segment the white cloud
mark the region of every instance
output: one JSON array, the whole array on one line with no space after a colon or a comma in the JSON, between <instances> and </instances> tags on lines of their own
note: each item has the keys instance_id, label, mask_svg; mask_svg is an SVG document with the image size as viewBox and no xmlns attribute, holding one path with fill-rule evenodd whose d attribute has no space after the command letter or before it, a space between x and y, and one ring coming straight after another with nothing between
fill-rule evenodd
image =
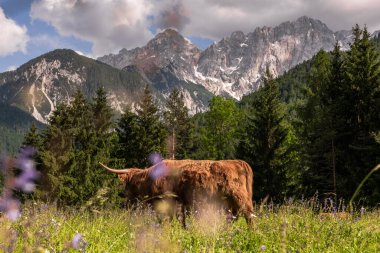
<instances>
[{"instance_id":1,"label":"white cloud","mask_svg":"<svg viewBox=\"0 0 380 253\"><path fill-rule=\"evenodd\" d=\"M2 8L0 6L0 26L1 30L0 49L0 56L3 56L15 53L16 52L21 51L25 53L28 40L27 30L25 26L20 26L13 20L6 17Z\"/></svg>"},{"instance_id":2,"label":"white cloud","mask_svg":"<svg viewBox=\"0 0 380 253\"><path fill-rule=\"evenodd\" d=\"M154 36L149 29L152 25L160 30L166 26L174 26L180 30L183 35L201 37L217 40L230 35L233 31L240 30L251 33L256 27L267 26L275 26L285 21L293 21L304 15L321 20L333 31L349 29L357 23L362 26L366 24L371 32L380 28L380 20L378 13L380 6L380 0L280 0L188 0L73 0L33 0L31 11L31 18L43 20L54 26L61 35L68 36L73 36L93 43L91 55L96 56L116 52L122 48L131 48L144 45Z\"/></svg>"},{"instance_id":3,"label":"white cloud","mask_svg":"<svg viewBox=\"0 0 380 253\"><path fill-rule=\"evenodd\" d=\"M193 0L191 1L183 1L185 7L191 13L190 20L183 30L184 35L197 35L216 40L229 35L232 31L241 30L245 32L252 32L257 26L275 26L285 21L294 21L299 17L304 15L321 20L331 29L335 31L344 29L349 30L357 23L362 26L366 24L370 31L380 28L380 19L378 13L380 9L380 1L376 0L317 0L313 1L307 0L253 0L249 1L243 0Z\"/></svg>"},{"instance_id":4,"label":"white cloud","mask_svg":"<svg viewBox=\"0 0 380 253\"><path fill-rule=\"evenodd\" d=\"M12 65L8 67L6 71L12 71L17 69L17 66L13 65Z\"/></svg>"},{"instance_id":5,"label":"white cloud","mask_svg":"<svg viewBox=\"0 0 380 253\"><path fill-rule=\"evenodd\" d=\"M114 52L124 47L131 48L144 44L153 36L149 29L150 24L148 17L152 8L152 4L147 0L45 0L36 0L32 3L31 10L31 18L43 20L54 26L61 35L66 36L73 36L93 43L92 53L99 56L110 52Z\"/></svg>"}]
</instances>

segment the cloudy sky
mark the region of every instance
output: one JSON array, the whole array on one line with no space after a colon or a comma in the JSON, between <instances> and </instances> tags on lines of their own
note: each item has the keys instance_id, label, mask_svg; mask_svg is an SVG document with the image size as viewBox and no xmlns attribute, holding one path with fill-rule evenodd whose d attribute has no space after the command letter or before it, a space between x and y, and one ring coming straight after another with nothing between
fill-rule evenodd
<instances>
[{"instance_id":1,"label":"cloudy sky","mask_svg":"<svg viewBox=\"0 0 380 253\"><path fill-rule=\"evenodd\" d=\"M0 72L16 68L27 61L46 52L59 48L70 48L89 56L94 57L117 52L122 48L128 49L143 45L159 31L167 27L174 27L200 47L203 48L236 30L247 32L253 31L258 26L274 26L286 21L292 21L304 15L321 20L334 31L351 28L354 24L366 25L370 31L380 30L380 0L374 0L199 0L0 0Z\"/></svg>"}]
</instances>

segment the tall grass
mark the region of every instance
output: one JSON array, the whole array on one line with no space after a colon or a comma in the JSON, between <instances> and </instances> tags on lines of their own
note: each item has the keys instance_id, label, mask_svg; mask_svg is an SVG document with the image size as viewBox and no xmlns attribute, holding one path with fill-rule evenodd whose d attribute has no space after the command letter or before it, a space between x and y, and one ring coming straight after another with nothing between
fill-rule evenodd
<instances>
[{"instance_id":1,"label":"tall grass","mask_svg":"<svg viewBox=\"0 0 380 253\"><path fill-rule=\"evenodd\" d=\"M48 205L40 203L30 204L24 208L21 218L17 222L12 222L4 218L0 218L0 251L5 252L154 252L380 252L380 210L375 210L364 213L358 213L343 219L336 216L320 216L309 203L299 202L291 204L278 206L268 204L257 208L255 221L249 227L243 218L231 223L227 222L224 213L213 209L206 209L189 216L187 220L188 227L183 228L180 221L176 219L163 219L152 210L140 208L136 210L112 209L97 211L79 211L75 209L58 209L53 205ZM73 248L73 237L80 234L83 241L82 247Z\"/></svg>"}]
</instances>

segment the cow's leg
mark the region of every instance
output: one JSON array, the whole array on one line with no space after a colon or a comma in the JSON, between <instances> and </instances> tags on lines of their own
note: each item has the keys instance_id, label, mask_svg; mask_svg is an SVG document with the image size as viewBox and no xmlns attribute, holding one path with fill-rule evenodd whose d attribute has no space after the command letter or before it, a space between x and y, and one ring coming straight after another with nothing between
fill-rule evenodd
<instances>
[{"instance_id":1,"label":"cow's leg","mask_svg":"<svg viewBox=\"0 0 380 253\"><path fill-rule=\"evenodd\" d=\"M182 222L183 228L187 229L186 228L186 217L187 213L186 215L188 209L187 204L183 203L181 206L182 220Z\"/></svg>"},{"instance_id":2,"label":"cow's leg","mask_svg":"<svg viewBox=\"0 0 380 253\"><path fill-rule=\"evenodd\" d=\"M254 217L252 201L248 199L246 199L244 205L243 213L247 223L249 226L253 225L253 217Z\"/></svg>"},{"instance_id":3,"label":"cow's leg","mask_svg":"<svg viewBox=\"0 0 380 253\"><path fill-rule=\"evenodd\" d=\"M233 209L236 212L241 212L246 220L247 224L251 225L252 224L253 212L253 207L252 202L248 199L241 196L238 196L234 195L232 203Z\"/></svg>"}]
</instances>

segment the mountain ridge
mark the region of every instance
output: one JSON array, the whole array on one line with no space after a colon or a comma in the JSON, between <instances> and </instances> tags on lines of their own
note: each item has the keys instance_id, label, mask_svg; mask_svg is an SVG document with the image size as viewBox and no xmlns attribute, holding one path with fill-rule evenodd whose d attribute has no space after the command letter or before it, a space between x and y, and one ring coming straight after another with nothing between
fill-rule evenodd
<instances>
[{"instance_id":1,"label":"mountain ridge","mask_svg":"<svg viewBox=\"0 0 380 253\"><path fill-rule=\"evenodd\" d=\"M136 65L141 74L146 76L148 82L152 82L156 74L155 70L159 71L172 64L172 72L177 78L176 82L180 80L201 85L214 95L226 95L239 100L244 95L256 90L260 85L260 81L266 67L268 66L276 77L292 67L304 61L309 59L321 49L328 51L332 50L336 40L338 39L343 49L348 49L351 33L345 30L334 32L319 20L310 18L305 15L294 21L286 21L274 27L258 27L251 32L234 31L229 35L214 43L202 51L180 34L177 30L167 29L158 34L144 46L129 50L121 49L118 54L108 54L97 59L119 69ZM158 46L160 41L178 41L174 46L168 47L164 50ZM175 54L175 48L181 48L180 53ZM173 86L168 83L168 87ZM138 50L138 56L135 55Z\"/></svg>"}]
</instances>

